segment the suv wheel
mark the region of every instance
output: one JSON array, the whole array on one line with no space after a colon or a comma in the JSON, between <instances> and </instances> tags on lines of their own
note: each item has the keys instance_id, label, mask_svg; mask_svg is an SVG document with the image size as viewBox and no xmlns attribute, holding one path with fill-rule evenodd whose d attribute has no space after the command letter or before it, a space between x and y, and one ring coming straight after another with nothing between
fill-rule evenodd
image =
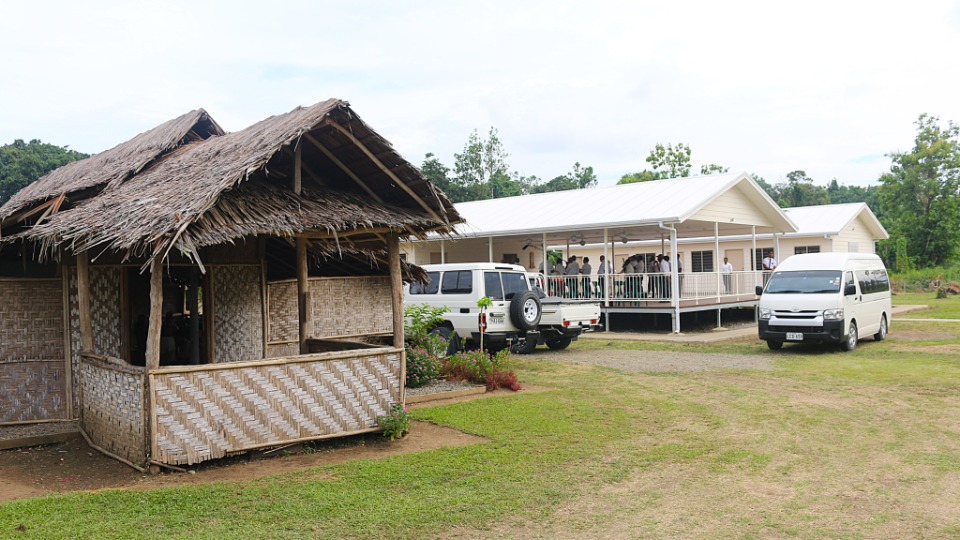
<instances>
[{"instance_id":1,"label":"suv wheel","mask_svg":"<svg viewBox=\"0 0 960 540\"><path fill-rule=\"evenodd\" d=\"M527 290L517 294L512 298L509 312L511 320L516 327L523 330L536 330L541 318L542 311L540 301L537 295L532 291Z\"/></svg>"},{"instance_id":2,"label":"suv wheel","mask_svg":"<svg viewBox=\"0 0 960 540\"><path fill-rule=\"evenodd\" d=\"M511 353L518 354L530 354L534 352L536 348L537 342L536 338L520 338L511 345L510 349Z\"/></svg>"},{"instance_id":3,"label":"suv wheel","mask_svg":"<svg viewBox=\"0 0 960 540\"><path fill-rule=\"evenodd\" d=\"M554 350L562 350L567 348L570 344L572 340L568 337L566 337L553 340L545 342L549 349Z\"/></svg>"}]
</instances>

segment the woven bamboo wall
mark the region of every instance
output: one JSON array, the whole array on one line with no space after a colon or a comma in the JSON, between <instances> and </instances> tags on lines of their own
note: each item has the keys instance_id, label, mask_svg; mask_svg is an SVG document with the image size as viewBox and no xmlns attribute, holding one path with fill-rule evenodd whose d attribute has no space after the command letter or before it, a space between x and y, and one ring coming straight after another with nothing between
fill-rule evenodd
<instances>
[{"instance_id":1,"label":"woven bamboo wall","mask_svg":"<svg viewBox=\"0 0 960 540\"><path fill-rule=\"evenodd\" d=\"M0 360L0 424L67 419L68 412L66 390L65 362L63 358L56 360Z\"/></svg>"},{"instance_id":2,"label":"woven bamboo wall","mask_svg":"<svg viewBox=\"0 0 960 540\"><path fill-rule=\"evenodd\" d=\"M390 282L388 277L348 277L344 278L309 278L313 324L309 337L318 338L384 333L392 332L392 312ZM295 355L298 351L298 312L295 281L280 281L268 283L269 298L268 309L268 357Z\"/></svg>"},{"instance_id":3,"label":"woven bamboo wall","mask_svg":"<svg viewBox=\"0 0 960 540\"><path fill-rule=\"evenodd\" d=\"M263 357L263 320L260 266L214 266L211 270L211 274L214 302L214 323L216 354L216 362L232 362L259 359Z\"/></svg>"},{"instance_id":4,"label":"woven bamboo wall","mask_svg":"<svg viewBox=\"0 0 960 540\"><path fill-rule=\"evenodd\" d=\"M0 372L0 423L63 419L67 417L62 280L6 280L0 280Z\"/></svg>"},{"instance_id":5,"label":"woven bamboo wall","mask_svg":"<svg viewBox=\"0 0 960 540\"><path fill-rule=\"evenodd\" d=\"M81 426L94 443L102 448L134 463L143 463L147 453L143 399L145 379L143 368L131 366L120 360L103 361L84 357L81 362L81 373L80 382L83 394L81 413Z\"/></svg>"},{"instance_id":6,"label":"woven bamboo wall","mask_svg":"<svg viewBox=\"0 0 960 540\"><path fill-rule=\"evenodd\" d=\"M101 266L90 266L91 313L95 353L116 358L121 357L121 320L120 267L116 266L105 267Z\"/></svg>"},{"instance_id":7,"label":"woven bamboo wall","mask_svg":"<svg viewBox=\"0 0 960 540\"><path fill-rule=\"evenodd\" d=\"M376 417L385 414L391 405L401 400L401 355L398 349L383 348L349 352L329 353L253 363L213 365L202 369L187 369L177 372L171 367L150 374L154 395L156 432L153 459L167 464L188 464L223 457L230 453L261 447L279 445L298 440L351 434L377 429Z\"/></svg>"}]
</instances>

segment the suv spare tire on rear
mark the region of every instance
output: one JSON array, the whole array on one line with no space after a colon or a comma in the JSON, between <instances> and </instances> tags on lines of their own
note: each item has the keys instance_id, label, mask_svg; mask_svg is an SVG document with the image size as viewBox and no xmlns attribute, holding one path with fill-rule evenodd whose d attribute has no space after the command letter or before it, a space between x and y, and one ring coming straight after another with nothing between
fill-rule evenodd
<instances>
[{"instance_id":1,"label":"suv spare tire on rear","mask_svg":"<svg viewBox=\"0 0 960 540\"><path fill-rule=\"evenodd\" d=\"M527 290L515 294L511 301L509 312L511 321L517 328L528 331L536 329L540 321L542 312L540 300L534 291Z\"/></svg>"}]
</instances>

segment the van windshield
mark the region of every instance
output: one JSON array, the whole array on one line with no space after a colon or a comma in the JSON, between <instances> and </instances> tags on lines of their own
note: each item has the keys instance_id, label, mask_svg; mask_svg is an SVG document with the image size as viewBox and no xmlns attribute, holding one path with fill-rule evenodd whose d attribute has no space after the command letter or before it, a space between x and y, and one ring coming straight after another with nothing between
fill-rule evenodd
<instances>
[{"instance_id":1,"label":"van windshield","mask_svg":"<svg viewBox=\"0 0 960 540\"><path fill-rule=\"evenodd\" d=\"M830 270L810 270L806 271L774 271L765 289L763 294L827 294L839 292L841 284L841 272Z\"/></svg>"}]
</instances>

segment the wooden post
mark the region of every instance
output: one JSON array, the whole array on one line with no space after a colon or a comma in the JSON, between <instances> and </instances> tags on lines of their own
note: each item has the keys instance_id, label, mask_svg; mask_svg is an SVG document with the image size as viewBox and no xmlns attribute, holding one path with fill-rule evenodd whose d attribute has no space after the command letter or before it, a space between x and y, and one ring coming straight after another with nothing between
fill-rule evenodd
<instances>
[{"instance_id":1,"label":"wooden post","mask_svg":"<svg viewBox=\"0 0 960 540\"><path fill-rule=\"evenodd\" d=\"M402 348L404 344L404 313L402 291L403 286L400 259L399 239L396 235L390 235L387 239L388 255L391 289L391 293L393 316L393 331L394 335L393 342L394 346L398 348Z\"/></svg>"},{"instance_id":2,"label":"wooden post","mask_svg":"<svg viewBox=\"0 0 960 540\"><path fill-rule=\"evenodd\" d=\"M93 336L90 301L90 290L89 267L88 254L85 252L77 254L78 305L81 341L81 352L93 353Z\"/></svg>"},{"instance_id":3,"label":"wooden post","mask_svg":"<svg viewBox=\"0 0 960 540\"><path fill-rule=\"evenodd\" d=\"M162 262L159 257L155 257L151 264L150 295L150 307L145 359L145 365L148 371L159 368L162 319L163 292L162 287Z\"/></svg>"},{"instance_id":4,"label":"wooden post","mask_svg":"<svg viewBox=\"0 0 960 540\"><path fill-rule=\"evenodd\" d=\"M306 340L309 336L311 325L311 316L307 256L307 239L299 235L296 239L296 255L298 302L299 340L299 345L300 353L304 354L308 353Z\"/></svg>"}]
</instances>

